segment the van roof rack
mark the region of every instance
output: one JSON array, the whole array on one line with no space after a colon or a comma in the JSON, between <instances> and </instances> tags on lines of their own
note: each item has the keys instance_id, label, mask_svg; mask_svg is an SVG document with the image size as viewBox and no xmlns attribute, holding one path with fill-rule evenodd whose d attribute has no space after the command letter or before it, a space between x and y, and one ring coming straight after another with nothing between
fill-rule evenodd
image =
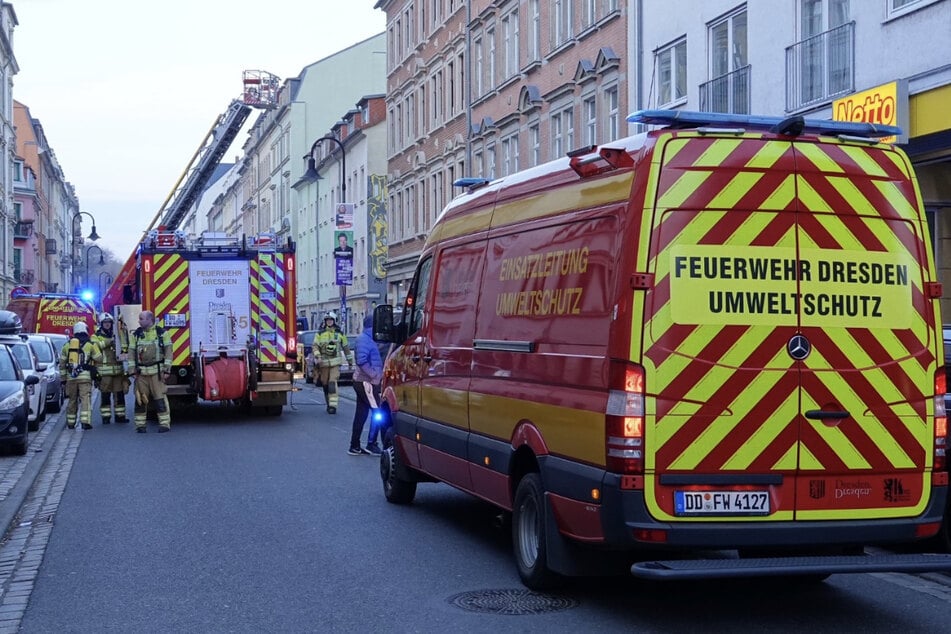
<instances>
[{"instance_id":1,"label":"van roof rack","mask_svg":"<svg viewBox=\"0 0 951 634\"><path fill-rule=\"evenodd\" d=\"M681 128L693 128L705 126L740 127L751 129L763 129L790 136L797 136L802 133L821 134L833 136L842 135L877 138L902 135L900 127L860 122L848 122L813 119L805 119L800 116L782 117L717 113L663 109L637 111L627 117L627 122L654 125L664 125Z\"/></svg>"}]
</instances>

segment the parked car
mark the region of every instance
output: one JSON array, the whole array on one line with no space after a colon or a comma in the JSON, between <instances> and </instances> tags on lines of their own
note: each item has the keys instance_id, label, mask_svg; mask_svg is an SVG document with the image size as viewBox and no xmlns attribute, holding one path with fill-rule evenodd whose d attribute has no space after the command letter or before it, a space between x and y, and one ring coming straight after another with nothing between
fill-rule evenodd
<instances>
[{"instance_id":1,"label":"parked car","mask_svg":"<svg viewBox=\"0 0 951 634\"><path fill-rule=\"evenodd\" d=\"M303 360L301 369L304 373L306 383L313 383L311 363L308 360L312 350L314 338L318 332L317 330L304 330L298 332L298 345L302 352L302 358Z\"/></svg>"},{"instance_id":2,"label":"parked car","mask_svg":"<svg viewBox=\"0 0 951 634\"><path fill-rule=\"evenodd\" d=\"M36 387L40 379L34 375L27 376L19 366L10 349L5 345L0 345L0 445L11 445L15 454L26 455L29 441L29 403L28 390Z\"/></svg>"},{"instance_id":3,"label":"parked car","mask_svg":"<svg viewBox=\"0 0 951 634\"><path fill-rule=\"evenodd\" d=\"M5 343L13 354L25 375L37 377L37 382L28 387L29 403L29 413L28 418L30 431L38 431L39 423L46 419L46 391L47 385L43 379L43 372L39 370L39 363L25 336L21 336L16 343Z\"/></svg>"},{"instance_id":4,"label":"parked car","mask_svg":"<svg viewBox=\"0 0 951 634\"><path fill-rule=\"evenodd\" d=\"M55 413L61 411L63 402L65 398L65 387L61 380L58 365L58 354L54 345L48 336L39 334L30 334L27 339L39 362L38 369L43 372L43 380L46 384L46 408L48 412Z\"/></svg>"},{"instance_id":5,"label":"parked car","mask_svg":"<svg viewBox=\"0 0 951 634\"><path fill-rule=\"evenodd\" d=\"M56 333L40 333L47 337L51 342L54 348L55 357L58 362L60 352L63 346L67 344L70 338L68 335Z\"/></svg>"}]
</instances>

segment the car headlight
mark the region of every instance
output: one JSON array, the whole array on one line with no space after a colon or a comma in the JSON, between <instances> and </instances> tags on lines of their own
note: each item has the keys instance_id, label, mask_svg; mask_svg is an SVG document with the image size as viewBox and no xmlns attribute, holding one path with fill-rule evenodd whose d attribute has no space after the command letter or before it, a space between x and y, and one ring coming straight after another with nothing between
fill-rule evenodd
<instances>
[{"instance_id":1,"label":"car headlight","mask_svg":"<svg viewBox=\"0 0 951 634\"><path fill-rule=\"evenodd\" d=\"M47 383L51 383L55 381L58 377L55 375L50 374L46 374L43 376L43 380Z\"/></svg>"},{"instance_id":2,"label":"car headlight","mask_svg":"<svg viewBox=\"0 0 951 634\"><path fill-rule=\"evenodd\" d=\"M19 391L0 401L0 410L10 410L15 409L23 405L25 401L25 397L23 391Z\"/></svg>"}]
</instances>

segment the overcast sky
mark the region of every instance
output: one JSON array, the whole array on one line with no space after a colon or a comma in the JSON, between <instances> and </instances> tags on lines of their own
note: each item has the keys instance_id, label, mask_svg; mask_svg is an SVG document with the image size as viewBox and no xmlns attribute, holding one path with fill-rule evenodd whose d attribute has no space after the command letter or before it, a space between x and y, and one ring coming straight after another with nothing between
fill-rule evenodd
<instances>
[{"instance_id":1,"label":"overcast sky","mask_svg":"<svg viewBox=\"0 0 951 634\"><path fill-rule=\"evenodd\" d=\"M19 23L13 34L13 49L20 71L13 78L13 98L28 106L33 117L39 120L68 181L74 185L82 209L96 218L101 247L111 249L120 262L125 262L217 118L241 92L242 70L265 70L283 79L297 76L305 66L385 30L385 13L373 8L377 0L164 0L158 3L133 0L11 0ZM223 162L232 162L248 135L243 130ZM84 234L90 229L88 216L83 216ZM258 116L253 111L246 126Z\"/></svg>"}]
</instances>

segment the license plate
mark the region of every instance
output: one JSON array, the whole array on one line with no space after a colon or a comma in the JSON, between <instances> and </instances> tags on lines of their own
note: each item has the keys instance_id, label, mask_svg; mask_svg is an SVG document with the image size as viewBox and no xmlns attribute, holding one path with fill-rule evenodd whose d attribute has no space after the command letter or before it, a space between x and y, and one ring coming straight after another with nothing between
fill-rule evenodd
<instances>
[{"instance_id":1,"label":"license plate","mask_svg":"<svg viewBox=\"0 0 951 634\"><path fill-rule=\"evenodd\" d=\"M770 513L768 492L764 491L675 491L674 495L675 507L675 515L681 516L702 515L751 516L766 515Z\"/></svg>"}]
</instances>

